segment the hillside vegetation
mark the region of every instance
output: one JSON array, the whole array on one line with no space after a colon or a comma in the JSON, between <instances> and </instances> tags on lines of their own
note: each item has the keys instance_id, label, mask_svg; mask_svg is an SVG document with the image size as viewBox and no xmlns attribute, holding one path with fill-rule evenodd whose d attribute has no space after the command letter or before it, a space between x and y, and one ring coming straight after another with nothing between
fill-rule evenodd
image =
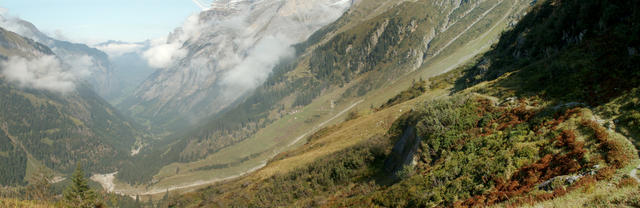
<instances>
[{"instance_id":1,"label":"hillside vegetation","mask_svg":"<svg viewBox=\"0 0 640 208\"><path fill-rule=\"evenodd\" d=\"M55 207L53 205L43 204L31 201L26 201L15 199L0 199L0 206L4 207L21 208L51 208Z\"/></svg>"},{"instance_id":2,"label":"hillside vegetation","mask_svg":"<svg viewBox=\"0 0 640 208\"><path fill-rule=\"evenodd\" d=\"M0 75L0 186L17 185L25 185L27 177L40 167L47 167L59 173L70 173L76 163L80 162L86 164L90 171L112 171L118 166L119 162L129 157L131 149L145 138L145 132L128 118L119 112L91 90L90 86L84 83L78 83L74 91L65 94L46 90L36 89L21 86L8 80L4 75ZM50 49L36 42L0 28L0 59L4 60L16 56L30 59L45 55L54 55Z\"/></svg>"},{"instance_id":3,"label":"hillside vegetation","mask_svg":"<svg viewBox=\"0 0 640 208\"><path fill-rule=\"evenodd\" d=\"M150 141L141 127L117 111L81 82L74 91L65 94L16 86L0 74L0 207L516 207L640 207L639 153L640 141L640 0L619 1L603 0L480 0L430 1L361 0L338 20L316 32L306 41L295 45L296 55L280 62L262 85L193 129L186 129L162 139ZM0 61L15 56L30 58L55 54L47 47L0 28ZM117 172L103 177L100 181L111 193L96 190L87 173ZM59 177L77 167L70 180Z\"/></svg>"},{"instance_id":4,"label":"hillside vegetation","mask_svg":"<svg viewBox=\"0 0 640 208\"><path fill-rule=\"evenodd\" d=\"M638 31L640 1L572 0L550 0L538 2L518 24L501 36L499 43L471 64L417 84L389 100L386 104L339 124L318 131L301 148L281 154L262 169L245 177L212 186L184 196L172 203L181 207L209 206L214 207L303 207L308 206L331 207L377 207L540 206L637 206L638 181L633 170L638 164L638 153L632 142L637 143L638 57ZM363 125L368 120L383 119L391 110L399 113L390 126L375 127ZM352 140L354 145L334 146ZM378 128L385 128L382 133L371 135ZM449 96L441 96L442 89L448 91Z\"/></svg>"},{"instance_id":5,"label":"hillside vegetation","mask_svg":"<svg viewBox=\"0 0 640 208\"><path fill-rule=\"evenodd\" d=\"M119 180L133 184L150 184L160 187L170 187L191 180L210 180L212 175L230 176L230 172L239 172L253 168L277 153L296 143L300 138L335 121L335 116L342 117L341 111L356 106L364 106L360 100L378 90L382 91L391 84L401 86L407 81L418 78L406 75L434 63L444 63L447 55L452 54L464 57L473 57L482 51L508 22L518 19L530 2L513 0L497 1L484 1L441 2L425 1L362 1L355 5L340 19L315 33L305 42L296 45L297 55L295 59L285 60L276 67L263 85L231 107L219 113L195 130L177 134L170 139L157 143L146 149L131 163L124 166L117 176ZM457 50L483 38L482 44L473 50ZM435 67L428 73L435 74L446 71L446 68ZM380 99L389 99L394 93L375 94ZM140 164L145 164L145 170L139 170ZM375 104L365 100L366 105Z\"/></svg>"}]
</instances>

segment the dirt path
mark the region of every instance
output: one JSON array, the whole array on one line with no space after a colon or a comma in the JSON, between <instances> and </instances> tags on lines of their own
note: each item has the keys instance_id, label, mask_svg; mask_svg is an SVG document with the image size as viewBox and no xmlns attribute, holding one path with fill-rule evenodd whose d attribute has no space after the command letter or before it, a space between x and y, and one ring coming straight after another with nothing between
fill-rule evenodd
<instances>
[{"instance_id":1,"label":"dirt path","mask_svg":"<svg viewBox=\"0 0 640 208\"><path fill-rule=\"evenodd\" d=\"M152 195L164 193L168 191L173 191L183 189L192 188L205 185L211 184L217 182L229 180L237 178L253 172L260 169L265 166L266 166L266 159L263 163L248 170L235 175L230 176L223 178L219 178L210 180L202 181L197 181L192 183L181 185L173 186L169 188L161 189L152 189L154 190L138 193L136 194L138 195Z\"/></svg>"}]
</instances>

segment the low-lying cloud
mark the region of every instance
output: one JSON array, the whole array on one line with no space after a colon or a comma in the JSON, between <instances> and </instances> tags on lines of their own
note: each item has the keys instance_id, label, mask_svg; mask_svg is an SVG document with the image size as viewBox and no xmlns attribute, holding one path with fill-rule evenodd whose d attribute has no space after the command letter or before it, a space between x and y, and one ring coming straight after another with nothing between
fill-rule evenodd
<instances>
[{"instance_id":1,"label":"low-lying cloud","mask_svg":"<svg viewBox=\"0 0 640 208\"><path fill-rule=\"evenodd\" d=\"M21 87L52 91L62 93L67 93L74 90L78 81L88 77L91 73L92 67L95 67L95 60L91 57L87 55L79 55L68 53L63 49L60 56L52 55L36 55L36 57L31 57L11 56L6 60L0 62L0 72L6 80L16 84ZM29 38L44 44L52 42L29 23L17 17L10 15L8 9L0 8L0 26L8 30L16 33L24 37ZM51 49L58 54L61 51L56 48ZM57 32L59 37L60 32Z\"/></svg>"},{"instance_id":2,"label":"low-lying cloud","mask_svg":"<svg viewBox=\"0 0 640 208\"><path fill-rule=\"evenodd\" d=\"M80 57L65 65L57 58L52 55L46 55L34 58L27 58L16 56L9 57L9 59L0 63L2 70L1 72L8 81L16 83L19 87L24 87L45 90L62 93L67 93L73 91L76 86L76 82L81 78L91 74L87 69L91 62L91 58L87 56Z\"/></svg>"},{"instance_id":3,"label":"low-lying cloud","mask_svg":"<svg viewBox=\"0 0 640 208\"><path fill-rule=\"evenodd\" d=\"M0 7L0 27L18 34L24 37L26 37L38 42L42 42L45 40L40 40L39 34L38 34L23 20L18 17L11 15L8 9Z\"/></svg>"},{"instance_id":4,"label":"low-lying cloud","mask_svg":"<svg viewBox=\"0 0 640 208\"><path fill-rule=\"evenodd\" d=\"M137 53L144 49L145 45L140 43L109 43L107 44L95 46L98 49L106 53L112 58L119 57L125 54L132 53Z\"/></svg>"},{"instance_id":5,"label":"low-lying cloud","mask_svg":"<svg viewBox=\"0 0 640 208\"><path fill-rule=\"evenodd\" d=\"M184 58L188 52L187 50L183 49L181 43L159 43L161 44L152 45L152 47L148 50L143 53L143 57L147 60L147 62L151 67L156 68L164 68L169 66L180 59Z\"/></svg>"},{"instance_id":6,"label":"low-lying cloud","mask_svg":"<svg viewBox=\"0 0 640 208\"><path fill-rule=\"evenodd\" d=\"M308 2L299 2L293 1L286 3L274 17L268 22L263 22L270 25L265 28L270 35L264 37L256 41L250 37L243 39L239 38L235 40L238 45L251 45L245 55L239 54L242 60L223 74L221 83L225 88L227 95L232 94L238 95L249 90L254 89L264 82L277 64L284 59L295 56L295 50L292 45L306 39L317 29L335 20L341 16L350 3L350 0L311 0ZM236 19L230 24L223 24L230 28L234 25L240 25L235 30L245 30L244 33L253 34L255 32L248 22L251 16L243 16L241 20Z\"/></svg>"},{"instance_id":7,"label":"low-lying cloud","mask_svg":"<svg viewBox=\"0 0 640 208\"><path fill-rule=\"evenodd\" d=\"M187 18L182 27L177 30L167 38L162 38L152 41L149 49L143 52L143 56L151 67L158 68L164 68L168 67L177 61L187 56L188 50L183 48L184 43L189 40L198 38L202 32L204 24L200 22L199 14L194 14Z\"/></svg>"},{"instance_id":8,"label":"low-lying cloud","mask_svg":"<svg viewBox=\"0 0 640 208\"><path fill-rule=\"evenodd\" d=\"M222 84L236 90L231 90L231 94L239 91L244 91L252 89L260 85L268 77L272 70L282 59L294 56L295 50L291 47L292 41L282 36L268 36L257 42L254 48L250 49L247 56L236 66L224 74L222 80Z\"/></svg>"}]
</instances>

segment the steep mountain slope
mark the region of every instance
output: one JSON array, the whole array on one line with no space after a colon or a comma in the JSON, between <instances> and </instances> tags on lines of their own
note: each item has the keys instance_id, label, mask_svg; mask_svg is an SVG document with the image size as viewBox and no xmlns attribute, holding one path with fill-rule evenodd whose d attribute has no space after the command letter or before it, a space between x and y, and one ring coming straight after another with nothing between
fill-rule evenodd
<instances>
[{"instance_id":1,"label":"steep mountain slope","mask_svg":"<svg viewBox=\"0 0 640 208\"><path fill-rule=\"evenodd\" d=\"M338 18L350 5L350 1L338 0L311 0L307 1L289 0L263 1L243 0L242 1L220 2L210 9L188 19L183 26L170 35L165 43L157 44L145 53L151 64L161 68L142 84L133 95L118 106L144 121L151 121L154 127L162 131L179 129L221 110L246 92L256 87L264 81L273 67L281 59L292 56L294 51L289 45L303 41L314 31Z\"/></svg>"},{"instance_id":2,"label":"steep mountain slope","mask_svg":"<svg viewBox=\"0 0 640 208\"><path fill-rule=\"evenodd\" d=\"M129 157L136 144L140 144L145 136L138 126L119 112L91 90L88 85L72 78L68 72L73 67L61 63L52 50L41 44L0 28L0 184L5 185L25 184L25 176L35 171L38 166L45 166L61 173L68 173L74 168L76 163L81 162L91 171L112 171L123 160Z\"/></svg>"},{"instance_id":3,"label":"steep mountain slope","mask_svg":"<svg viewBox=\"0 0 640 208\"><path fill-rule=\"evenodd\" d=\"M508 207L637 207L639 187L635 168L640 164L637 150L632 143L638 141L637 133L632 125L637 124L638 82L640 78L637 54L640 16L640 1L572 0L535 1L536 6L513 28L503 34L492 50L455 70L413 85L381 106L345 122L319 131L302 147L282 154L254 174L225 183L221 183L182 197L172 204L182 207L208 206L217 207L477 207L483 206Z\"/></svg>"},{"instance_id":4,"label":"steep mountain slope","mask_svg":"<svg viewBox=\"0 0 640 208\"><path fill-rule=\"evenodd\" d=\"M18 18L1 16L0 14L0 26L14 32L43 44L50 48L64 62L70 65L78 65L88 69L90 73L85 78L88 82L99 95L108 100L120 95L121 91L120 84L109 61L107 54L97 49L88 46L84 44L74 43L56 39L50 37L38 30L32 23Z\"/></svg>"},{"instance_id":5,"label":"steep mountain slope","mask_svg":"<svg viewBox=\"0 0 640 208\"><path fill-rule=\"evenodd\" d=\"M260 167L276 154L300 143L310 134L345 117L351 110L368 108L372 105L380 105L421 77L427 78L452 69L487 49L503 30L514 20L518 19L530 2L526 1L408 1L404 2L371 0L359 2L337 21L313 34L306 42L296 45L297 55L296 59L281 62L263 85L247 96L238 101L236 106L225 109L195 131L174 135L176 139L155 144L145 149L133 163L124 167L117 176L119 180L134 183L153 181L151 188L131 191L150 192L176 187L191 187L192 181L209 182L235 176ZM144 163L151 168L143 170L133 168Z\"/></svg>"}]
</instances>

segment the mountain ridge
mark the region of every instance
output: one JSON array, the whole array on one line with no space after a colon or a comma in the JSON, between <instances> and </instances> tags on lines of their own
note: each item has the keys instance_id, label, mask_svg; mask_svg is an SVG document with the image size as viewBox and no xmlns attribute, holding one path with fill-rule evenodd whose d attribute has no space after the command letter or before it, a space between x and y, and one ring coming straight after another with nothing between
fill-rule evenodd
<instances>
[{"instance_id":1,"label":"mountain ridge","mask_svg":"<svg viewBox=\"0 0 640 208\"><path fill-rule=\"evenodd\" d=\"M20 185L40 167L52 169L59 175L69 173L77 163L85 163L90 171L100 172L111 170L117 167L119 162L129 157L134 146L143 144L147 136L134 122L119 112L93 91L89 84L73 79L61 81L65 83L73 83L72 88L63 92L49 89L36 86L21 86L20 81L6 73L34 73L40 76L56 79L55 75L46 74L64 73L70 69L63 65L55 65L57 57L52 50L42 44L0 28L0 55L2 59L0 81L0 114L2 131L0 131L1 142L0 159L1 185ZM29 61L36 61L46 60L55 64L25 63L30 67L13 66L11 60L22 59ZM57 80L45 79L34 82L46 82L50 84Z\"/></svg>"},{"instance_id":2,"label":"mountain ridge","mask_svg":"<svg viewBox=\"0 0 640 208\"><path fill-rule=\"evenodd\" d=\"M84 44L55 39L43 33L34 25L30 22L19 18L0 16L0 25L21 35L43 44L53 50L64 62L73 63L86 57L86 63L81 63L89 69L91 76L86 77L87 81L92 85L97 93L108 100L118 96L120 94L119 83L116 79L110 62L107 54L97 49Z\"/></svg>"}]
</instances>

